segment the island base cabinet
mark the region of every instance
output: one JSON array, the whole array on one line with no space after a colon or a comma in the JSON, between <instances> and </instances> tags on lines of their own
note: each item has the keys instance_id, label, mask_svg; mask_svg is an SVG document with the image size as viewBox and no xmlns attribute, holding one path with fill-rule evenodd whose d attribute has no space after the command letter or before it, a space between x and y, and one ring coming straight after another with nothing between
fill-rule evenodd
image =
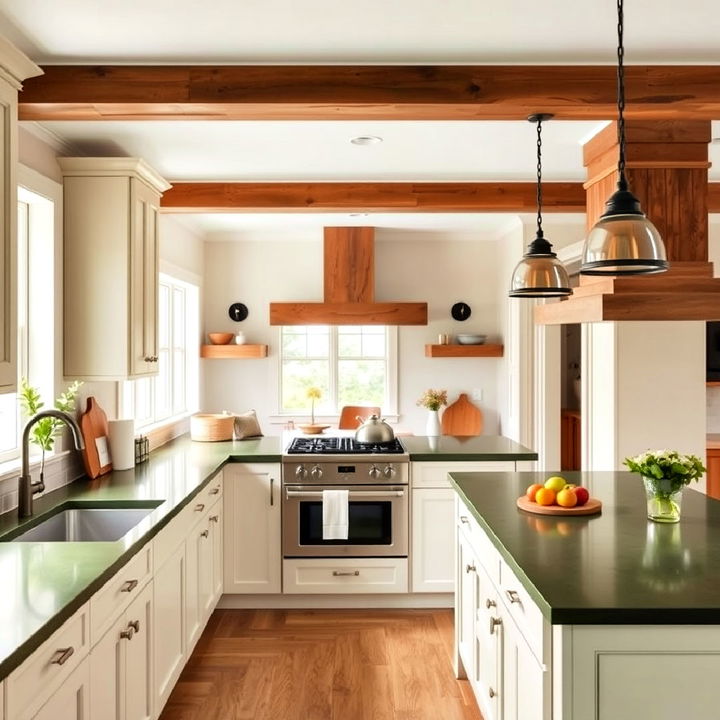
<instances>
[{"instance_id":1,"label":"island base cabinet","mask_svg":"<svg viewBox=\"0 0 720 720\"><path fill-rule=\"evenodd\" d=\"M40 710L33 718L33 720L96 720L96 716L90 711L90 663L87 656L67 679L60 688Z\"/></svg>"},{"instance_id":2,"label":"island base cabinet","mask_svg":"<svg viewBox=\"0 0 720 720\"><path fill-rule=\"evenodd\" d=\"M697 720L718 720L720 704L720 626L687 626L665 625L629 626L575 626L560 627L555 631L553 672L563 675L555 680L555 688L561 687L553 718L564 720L615 720L621 718L651 718L655 720L675 720L682 718Z\"/></svg>"},{"instance_id":3,"label":"island base cabinet","mask_svg":"<svg viewBox=\"0 0 720 720\"><path fill-rule=\"evenodd\" d=\"M282 584L280 466L276 464L250 464L239 463L225 465L224 472L225 483L224 498L224 593L276 594L281 592Z\"/></svg>"}]
</instances>

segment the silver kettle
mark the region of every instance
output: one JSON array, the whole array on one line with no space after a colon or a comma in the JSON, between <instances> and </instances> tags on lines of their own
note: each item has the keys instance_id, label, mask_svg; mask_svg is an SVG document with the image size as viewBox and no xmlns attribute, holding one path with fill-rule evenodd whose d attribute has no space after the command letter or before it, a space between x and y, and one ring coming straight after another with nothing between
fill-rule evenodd
<instances>
[{"instance_id":1,"label":"silver kettle","mask_svg":"<svg viewBox=\"0 0 720 720\"><path fill-rule=\"evenodd\" d=\"M392 427L378 416L373 414L357 428L355 435L355 441L362 443L385 443L393 441L395 437L394 431ZM357 416L358 421L364 420L364 418Z\"/></svg>"}]
</instances>

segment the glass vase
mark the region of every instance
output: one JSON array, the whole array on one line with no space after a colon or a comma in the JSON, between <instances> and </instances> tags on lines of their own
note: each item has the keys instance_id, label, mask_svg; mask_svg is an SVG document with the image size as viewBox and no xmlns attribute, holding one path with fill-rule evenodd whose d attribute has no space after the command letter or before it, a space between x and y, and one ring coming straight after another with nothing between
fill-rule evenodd
<instances>
[{"instance_id":1,"label":"glass vase","mask_svg":"<svg viewBox=\"0 0 720 720\"><path fill-rule=\"evenodd\" d=\"M441 436L441 427L438 410L429 410L426 423L426 436Z\"/></svg>"},{"instance_id":2,"label":"glass vase","mask_svg":"<svg viewBox=\"0 0 720 720\"><path fill-rule=\"evenodd\" d=\"M647 502L647 515L650 520L661 523L675 523L679 522L681 515L682 488L672 490L672 484L670 480L643 477Z\"/></svg>"}]
</instances>

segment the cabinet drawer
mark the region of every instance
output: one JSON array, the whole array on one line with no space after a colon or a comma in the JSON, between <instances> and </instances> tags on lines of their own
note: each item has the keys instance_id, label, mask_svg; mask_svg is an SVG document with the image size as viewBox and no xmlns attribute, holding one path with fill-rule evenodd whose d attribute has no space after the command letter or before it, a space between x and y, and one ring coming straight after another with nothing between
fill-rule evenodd
<instances>
[{"instance_id":1,"label":"cabinet drawer","mask_svg":"<svg viewBox=\"0 0 720 720\"><path fill-rule=\"evenodd\" d=\"M517 578L513 571L505 562L501 560L501 575L500 592L501 600L532 651L540 662L549 664L550 636L550 626L545 620L539 608Z\"/></svg>"},{"instance_id":2,"label":"cabinet drawer","mask_svg":"<svg viewBox=\"0 0 720 720\"><path fill-rule=\"evenodd\" d=\"M6 680L6 701L7 717L16 720L33 717L38 710L59 687L66 681L87 655L89 650L89 611L87 603L69 619L24 662Z\"/></svg>"},{"instance_id":3,"label":"cabinet drawer","mask_svg":"<svg viewBox=\"0 0 720 720\"><path fill-rule=\"evenodd\" d=\"M291 594L321 594L404 593L408 592L408 567L406 558L360 558L356 559L291 559L283 561L284 593Z\"/></svg>"},{"instance_id":4,"label":"cabinet drawer","mask_svg":"<svg viewBox=\"0 0 720 720\"><path fill-rule=\"evenodd\" d=\"M464 536L489 577L496 586L500 586L500 569L501 559L499 554L475 519L462 502L458 498L456 513L456 525Z\"/></svg>"},{"instance_id":5,"label":"cabinet drawer","mask_svg":"<svg viewBox=\"0 0 720 720\"><path fill-rule=\"evenodd\" d=\"M471 461L458 461L454 462L411 462L411 487L416 488L447 488L452 487L447 476L449 472L502 472L515 470L515 461L493 461L489 462Z\"/></svg>"},{"instance_id":6,"label":"cabinet drawer","mask_svg":"<svg viewBox=\"0 0 720 720\"><path fill-rule=\"evenodd\" d=\"M152 543L148 543L90 599L91 645L100 640L108 628L120 612L124 611L129 604L152 576Z\"/></svg>"}]
</instances>

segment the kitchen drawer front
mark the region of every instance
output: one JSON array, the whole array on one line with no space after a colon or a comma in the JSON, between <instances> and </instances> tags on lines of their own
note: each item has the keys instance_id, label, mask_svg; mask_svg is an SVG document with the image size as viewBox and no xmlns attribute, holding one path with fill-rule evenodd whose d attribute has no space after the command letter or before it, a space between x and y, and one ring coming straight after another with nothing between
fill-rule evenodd
<instances>
[{"instance_id":1,"label":"kitchen drawer front","mask_svg":"<svg viewBox=\"0 0 720 720\"><path fill-rule=\"evenodd\" d=\"M6 708L8 720L33 717L41 707L67 680L73 672L82 662L89 652L89 605L85 604L37 649L6 680Z\"/></svg>"},{"instance_id":2,"label":"kitchen drawer front","mask_svg":"<svg viewBox=\"0 0 720 720\"><path fill-rule=\"evenodd\" d=\"M402 593L408 592L408 562L406 558L397 558L311 559L287 559L283 561L283 573L284 577L283 592L287 594L335 594Z\"/></svg>"},{"instance_id":3,"label":"kitchen drawer front","mask_svg":"<svg viewBox=\"0 0 720 720\"><path fill-rule=\"evenodd\" d=\"M550 665L550 634L551 628L544 618L540 609L519 581L513 571L505 562L501 560L501 575L500 592L501 600L534 654L540 663Z\"/></svg>"},{"instance_id":4,"label":"kitchen drawer front","mask_svg":"<svg viewBox=\"0 0 720 720\"><path fill-rule=\"evenodd\" d=\"M500 587L500 566L502 561L498 552L462 501L458 497L456 508L456 525L467 541L488 575L496 587Z\"/></svg>"},{"instance_id":5,"label":"kitchen drawer front","mask_svg":"<svg viewBox=\"0 0 720 720\"><path fill-rule=\"evenodd\" d=\"M515 470L515 461L492 461L486 462L474 461L458 462L411 462L411 488L447 488L452 487L447 475L451 472L511 472Z\"/></svg>"},{"instance_id":6,"label":"kitchen drawer front","mask_svg":"<svg viewBox=\"0 0 720 720\"><path fill-rule=\"evenodd\" d=\"M125 610L151 578L153 570L152 555L152 543L148 543L90 599L91 646L100 640L119 613Z\"/></svg>"}]
</instances>

